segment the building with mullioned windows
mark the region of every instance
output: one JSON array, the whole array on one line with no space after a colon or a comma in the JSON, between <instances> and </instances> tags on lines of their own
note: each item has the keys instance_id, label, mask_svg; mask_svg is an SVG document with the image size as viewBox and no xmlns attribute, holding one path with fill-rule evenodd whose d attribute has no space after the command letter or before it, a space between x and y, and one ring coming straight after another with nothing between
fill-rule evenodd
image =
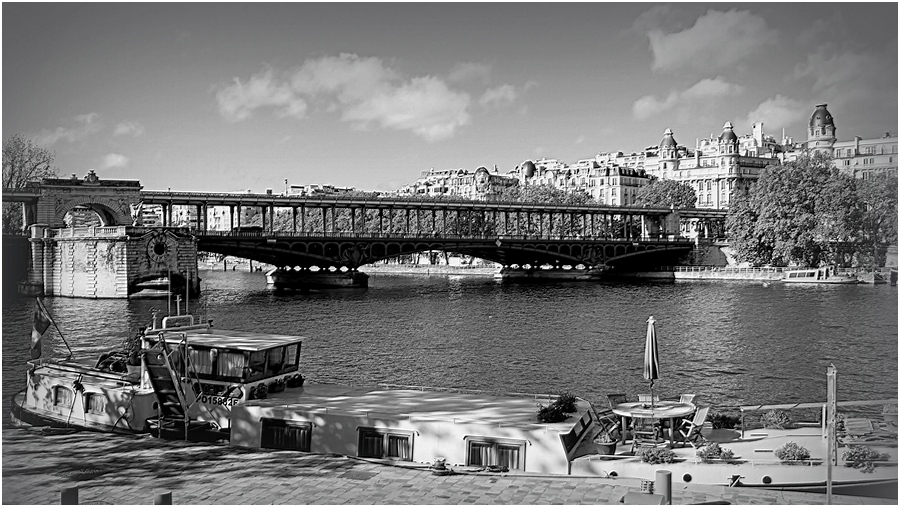
<instances>
[{"instance_id":1,"label":"building with mullioned windows","mask_svg":"<svg viewBox=\"0 0 900 507\"><path fill-rule=\"evenodd\" d=\"M549 185L566 191L585 191L601 204L629 206L634 204L638 190L654 179L667 179L685 183L696 191L698 208L728 208L737 193L751 186L765 167L791 161L811 153L825 153L833 158L835 166L848 175L864 179L879 174L897 174L898 138L887 132L883 137L864 139L856 135L852 140L838 141L834 119L824 104L819 104L810 116L806 142L796 142L782 133L781 140L765 133L762 121L752 124L750 133L738 135L731 121L725 123L720 134L696 140L693 150L678 143L672 130L666 129L660 142L637 153L607 152L569 164L553 159L527 160L506 174L500 174L496 167L491 172L482 166L474 172L463 169L434 170L424 171L418 180L397 192L402 195L455 196L483 200L496 200L503 188L513 185Z\"/></svg>"}]
</instances>

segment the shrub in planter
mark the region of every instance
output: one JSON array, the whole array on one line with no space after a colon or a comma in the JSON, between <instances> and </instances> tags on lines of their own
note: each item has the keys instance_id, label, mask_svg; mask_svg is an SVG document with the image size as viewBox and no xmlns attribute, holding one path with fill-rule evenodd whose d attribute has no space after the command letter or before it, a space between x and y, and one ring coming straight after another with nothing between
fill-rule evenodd
<instances>
[{"instance_id":1,"label":"shrub in planter","mask_svg":"<svg viewBox=\"0 0 900 507\"><path fill-rule=\"evenodd\" d=\"M789 427L791 420L787 412L779 410L771 410L763 415L762 421L765 428L772 429L784 429Z\"/></svg>"},{"instance_id":2,"label":"shrub in planter","mask_svg":"<svg viewBox=\"0 0 900 507\"><path fill-rule=\"evenodd\" d=\"M873 461L889 459L889 455L880 453L871 449L867 446L863 445L852 445L848 449L842 456L844 462L844 466L860 469L864 473L872 473L875 468Z\"/></svg>"},{"instance_id":3,"label":"shrub in planter","mask_svg":"<svg viewBox=\"0 0 900 507\"><path fill-rule=\"evenodd\" d=\"M266 399L268 392L268 386L264 383L260 383L251 391L252 395L252 399Z\"/></svg>"},{"instance_id":4,"label":"shrub in planter","mask_svg":"<svg viewBox=\"0 0 900 507\"><path fill-rule=\"evenodd\" d=\"M638 451L637 454L641 459L642 461L650 464L673 463L676 458L676 454L669 449L661 448L643 448Z\"/></svg>"},{"instance_id":5,"label":"shrub in planter","mask_svg":"<svg viewBox=\"0 0 900 507\"><path fill-rule=\"evenodd\" d=\"M552 423L561 422L565 420L569 417L556 403L552 403L546 407L542 405L538 405L539 409L537 418L539 423Z\"/></svg>"},{"instance_id":6,"label":"shrub in planter","mask_svg":"<svg viewBox=\"0 0 900 507\"><path fill-rule=\"evenodd\" d=\"M557 399L554 403L558 406L561 411L565 413L573 413L577 411L577 397L570 393L562 393Z\"/></svg>"},{"instance_id":7,"label":"shrub in planter","mask_svg":"<svg viewBox=\"0 0 900 507\"><path fill-rule=\"evenodd\" d=\"M790 441L775 449L774 453L777 458L782 461L800 461L810 459L810 453L808 449L791 441Z\"/></svg>"},{"instance_id":8,"label":"shrub in planter","mask_svg":"<svg viewBox=\"0 0 900 507\"><path fill-rule=\"evenodd\" d=\"M305 381L304 377L300 373L290 376L292 377L287 378L286 385L289 388L302 387Z\"/></svg>"},{"instance_id":9,"label":"shrub in planter","mask_svg":"<svg viewBox=\"0 0 900 507\"><path fill-rule=\"evenodd\" d=\"M696 455L705 463L711 463L715 458L723 461L729 462L734 460L734 453L729 449L721 447L718 443L713 442L701 449L697 450Z\"/></svg>"},{"instance_id":10,"label":"shrub in planter","mask_svg":"<svg viewBox=\"0 0 900 507\"><path fill-rule=\"evenodd\" d=\"M716 429L720 428L727 429L734 429L737 424L740 423L740 418L741 417L723 413L713 413L710 417L712 428Z\"/></svg>"}]
</instances>

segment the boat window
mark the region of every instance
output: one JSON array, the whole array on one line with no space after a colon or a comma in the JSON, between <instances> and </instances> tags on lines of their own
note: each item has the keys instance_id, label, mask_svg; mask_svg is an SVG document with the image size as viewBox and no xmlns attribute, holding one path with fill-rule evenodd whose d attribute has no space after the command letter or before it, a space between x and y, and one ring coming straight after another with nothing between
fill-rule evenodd
<instances>
[{"instance_id":1,"label":"boat window","mask_svg":"<svg viewBox=\"0 0 900 507\"><path fill-rule=\"evenodd\" d=\"M242 352L236 352L220 351L217 356L217 374L219 377L242 378L244 373L245 357Z\"/></svg>"},{"instance_id":2,"label":"boat window","mask_svg":"<svg viewBox=\"0 0 900 507\"><path fill-rule=\"evenodd\" d=\"M361 427L359 431L359 439L358 456L363 457L392 459L402 461L412 461L412 432L403 430L381 428Z\"/></svg>"},{"instance_id":3,"label":"boat window","mask_svg":"<svg viewBox=\"0 0 900 507\"><path fill-rule=\"evenodd\" d=\"M261 421L261 447L267 448L297 450L306 452L310 451L311 442L312 422L263 418Z\"/></svg>"},{"instance_id":4,"label":"boat window","mask_svg":"<svg viewBox=\"0 0 900 507\"><path fill-rule=\"evenodd\" d=\"M199 349L189 348L189 359L194 372L203 375L211 375L213 372L213 363L215 358L216 350L214 349Z\"/></svg>"},{"instance_id":5,"label":"boat window","mask_svg":"<svg viewBox=\"0 0 900 507\"><path fill-rule=\"evenodd\" d=\"M101 393L87 393L85 396L85 412L97 414L102 414L106 412L106 399Z\"/></svg>"},{"instance_id":6,"label":"boat window","mask_svg":"<svg viewBox=\"0 0 900 507\"><path fill-rule=\"evenodd\" d=\"M285 355L286 357L286 370L291 371L295 370L298 364L299 351L299 347L296 343L287 346Z\"/></svg>"},{"instance_id":7,"label":"boat window","mask_svg":"<svg viewBox=\"0 0 900 507\"><path fill-rule=\"evenodd\" d=\"M267 350L267 367L266 372L267 376L277 375L282 371L285 361L284 346Z\"/></svg>"},{"instance_id":8,"label":"boat window","mask_svg":"<svg viewBox=\"0 0 900 507\"><path fill-rule=\"evenodd\" d=\"M266 351L259 351L255 352L251 352L250 355L248 367L249 367L248 381L254 381L265 377L266 371Z\"/></svg>"},{"instance_id":9,"label":"boat window","mask_svg":"<svg viewBox=\"0 0 900 507\"><path fill-rule=\"evenodd\" d=\"M512 470L524 470L525 441L510 439L502 439L487 437L470 437L465 437L466 445L467 466L505 466Z\"/></svg>"},{"instance_id":10,"label":"boat window","mask_svg":"<svg viewBox=\"0 0 900 507\"><path fill-rule=\"evenodd\" d=\"M68 408L72 406L74 399L74 394L72 390L62 386L55 386L53 392L53 405L57 407Z\"/></svg>"}]
</instances>

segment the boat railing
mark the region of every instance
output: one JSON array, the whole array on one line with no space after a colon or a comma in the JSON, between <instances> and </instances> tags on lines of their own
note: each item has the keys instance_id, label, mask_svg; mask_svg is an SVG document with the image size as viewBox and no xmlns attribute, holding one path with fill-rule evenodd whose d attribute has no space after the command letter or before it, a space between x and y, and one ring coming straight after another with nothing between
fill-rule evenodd
<instances>
[{"instance_id":1,"label":"boat railing","mask_svg":"<svg viewBox=\"0 0 900 507\"><path fill-rule=\"evenodd\" d=\"M86 364L68 364L50 360L37 359L27 361L27 363L32 369L39 367L79 374L88 374L92 377L112 381L118 383L122 387L129 386L135 383L128 378L133 377L137 378L137 374L132 372L127 372L118 373L101 371Z\"/></svg>"},{"instance_id":2,"label":"boat railing","mask_svg":"<svg viewBox=\"0 0 900 507\"><path fill-rule=\"evenodd\" d=\"M825 438L827 429L824 423L826 419L825 414L826 406L826 402L797 402L799 403L777 404L747 405L737 407L741 413L741 437L744 437L744 432L747 428L745 417L747 413L754 412L777 410L789 411L792 410L815 409L821 411L821 418L818 426L821 427L822 435ZM838 409L842 408L892 405L897 405L898 399L882 399L880 400L840 401L836 403Z\"/></svg>"}]
</instances>

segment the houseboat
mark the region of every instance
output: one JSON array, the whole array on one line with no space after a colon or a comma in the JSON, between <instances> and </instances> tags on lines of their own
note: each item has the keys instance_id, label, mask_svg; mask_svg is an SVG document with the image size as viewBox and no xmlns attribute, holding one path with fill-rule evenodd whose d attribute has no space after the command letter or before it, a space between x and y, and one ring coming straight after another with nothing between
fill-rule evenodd
<instances>
[{"instance_id":1,"label":"houseboat","mask_svg":"<svg viewBox=\"0 0 900 507\"><path fill-rule=\"evenodd\" d=\"M455 470L590 476L653 481L657 468L669 469L675 482L814 491L825 491L826 468L824 464L826 440L822 423L787 428L749 428L724 434L703 423L699 448L714 442L733 451L730 460L703 460L691 444L674 438L663 447L673 453L666 463L648 462L626 430L617 451L601 455L594 438L620 424L611 408L599 408L577 397L568 408L568 417L559 422L538 422L539 409L559 402L554 395L508 394L391 385L359 386L309 382L301 375L303 337L216 329L189 316L175 316L147 329L143 337L141 370L133 373L110 373L86 362L34 362L26 375L26 390L15 397L12 410L16 420L30 424L74 427L124 432L150 432L162 437L204 441L227 440L233 446L341 454L412 466L441 464ZM866 419L871 432L848 432L838 446L832 481L834 493L897 497L896 408L891 422L879 423ZM799 464L780 461L775 451L790 441L809 449L810 457ZM874 452L871 467L854 468L859 449ZM874 402L897 405L896 399ZM767 408L759 407L745 407L748 412Z\"/></svg>"},{"instance_id":2,"label":"houseboat","mask_svg":"<svg viewBox=\"0 0 900 507\"><path fill-rule=\"evenodd\" d=\"M782 281L786 283L805 283L828 284L855 284L859 283L858 277L853 274L841 274L837 273L836 268L828 267L822 268L785 270Z\"/></svg>"}]
</instances>

